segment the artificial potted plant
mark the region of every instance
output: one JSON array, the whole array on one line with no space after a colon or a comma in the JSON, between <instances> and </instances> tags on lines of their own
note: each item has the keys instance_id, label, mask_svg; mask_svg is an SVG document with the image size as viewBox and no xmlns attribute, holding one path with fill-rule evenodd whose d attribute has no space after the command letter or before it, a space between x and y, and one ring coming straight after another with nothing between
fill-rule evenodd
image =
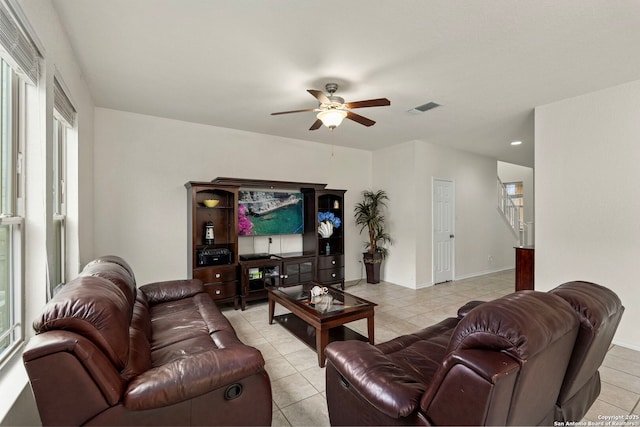
<instances>
[{"instance_id":1,"label":"artificial potted plant","mask_svg":"<svg viewBox=\"0 0 640 427\"><path fill-rule=\"evenodd\" d=\"M363 253L363 261L365 265L367 277L367 283L379 283L380 279L380 269L382 261L388 254L388 249L382 245L387 244L392 244L391 238L385 230L385 219L382 213L382 209L387 207L386 203L389 199L384 190L372 191L366 190L362 192L363 200L357 204L354 209L354 215L356 224L360 226L360 233L367 229L369 241L365 243L365 248L367 252Z\"/></svg>"}]
</instances>

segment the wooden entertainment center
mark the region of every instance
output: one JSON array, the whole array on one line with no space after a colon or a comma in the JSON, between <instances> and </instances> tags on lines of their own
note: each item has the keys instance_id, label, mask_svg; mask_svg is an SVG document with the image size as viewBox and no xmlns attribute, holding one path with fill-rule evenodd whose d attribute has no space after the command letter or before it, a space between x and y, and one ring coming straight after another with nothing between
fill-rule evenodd
<instances>
[{"instance_id":1,"label":"wooden entertainment center","mask_svg":"<svg viewBox=\"0 0 640 427\"><path fill-rule=\"evenodd\" d=\"M208 293L216 303L233 303L237 309L239 305L244 309L249 301L267 298L266 288L272 286L291 286L314 281L326 286L340 284L344 290L344 225L334 229L333 234L325 238L318 235L318 212L331 212L344 223L344 195L346 190L336 190L326 189L326 184L227 178L217 178L209 182L188 181L185 185L188 192L188 269L192 277L202 280ZM303 196L303 215L302 252L275 254L247 254L239 255L238 210L239 194L241 189L299 189ZM217 200L217 204L211 207L205 206L204 200Z\"/></svg>"}]
</instances>

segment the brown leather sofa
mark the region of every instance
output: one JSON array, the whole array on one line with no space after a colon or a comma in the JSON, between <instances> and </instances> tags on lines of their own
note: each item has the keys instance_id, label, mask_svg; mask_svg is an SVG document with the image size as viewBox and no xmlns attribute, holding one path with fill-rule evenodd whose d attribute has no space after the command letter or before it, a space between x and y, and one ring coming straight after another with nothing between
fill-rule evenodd
<instances>
[{"instance_id":1,"label":"brown leather sofa","mask_svg":"<svg viewBox=\"0 0 640 427\"><path fill-rule=\"evenodd\" d=\"M122 258L111 256L97 259L86 266L79 277L65 285L45 307L42 314L34 323L36 334L28 343L23 358L43 425L267 425L271 424L272 406L270 379L264 369L264 361L259 351L242 343L237 337L232 327L204 290L200 280L167 281L150 284L137 288L132 270Z\"/></svg>"},{"instance_id":2,"label":"brown leather sofa","mask_svg":"<svg viewBox=\"0 0 640 427\"><path fill-rule=\"evenodd\" d=\"M561 286L550 292L522 291L488 302L474 301L460 308L457 318L450 318L410 335L405 335L375 346L359 341L335 342L326 347L327 364L326 381L328 406L331 425L552 425L555 421L580 421L600 392L599 368L610 344L624 310L618 297L606 288L586 282L573 282Z\"/></svg>"}]
</instances>

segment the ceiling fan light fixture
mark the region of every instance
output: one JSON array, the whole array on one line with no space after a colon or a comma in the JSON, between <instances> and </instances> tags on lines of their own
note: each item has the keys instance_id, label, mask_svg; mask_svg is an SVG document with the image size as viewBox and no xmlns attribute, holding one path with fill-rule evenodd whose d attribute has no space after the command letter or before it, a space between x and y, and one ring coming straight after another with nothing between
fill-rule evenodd
<instances>
[{"instance_id":1,"label":"ceiling fan light fixture","mask_svg":"<svg viewBox=\"0 0 640 427\"><path fill-rule=\"evenodd\" d=\"M331 109L322 111L317 114L317 119L321 120L323 124L331 130L332 130L339 126L347 115L347 111L338 109Z\"/></svg>"}]
</instances>

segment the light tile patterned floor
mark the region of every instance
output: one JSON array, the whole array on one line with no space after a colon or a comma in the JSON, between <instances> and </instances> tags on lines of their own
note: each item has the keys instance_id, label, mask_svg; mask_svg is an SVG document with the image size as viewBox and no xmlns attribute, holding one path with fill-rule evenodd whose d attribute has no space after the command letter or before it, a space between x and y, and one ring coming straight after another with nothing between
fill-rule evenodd
<instances>
[{"instance_id":1,"label":"light tile patterned floor","mask_svg":"<svg viewBox=\"0 0 640 427\"><path fill-rule=\"evenodd\" d=\"M273 404L273 426L329 426L325 390L325 369L317 366L316 353L277 324L268 325L267 302L253 302L245 312L224 307L223 312L231 322L242 341L257 348L262 352L272 384ZM455 316L459 307L470 300L490 300L514 291L514 271L510 270L416 290L413 290L384 282L375 285L358 282L347 284L347 291L378 304L375 310L375 337L378 344L400 335L410 333L448 317ZM600 415L640 415L640 352L614 346L609 352L600 371L602 380L602 392L583 421L601 422ZM349 323L348 326L366 336L366 320Z\"/></svg>"}]
</instances>

